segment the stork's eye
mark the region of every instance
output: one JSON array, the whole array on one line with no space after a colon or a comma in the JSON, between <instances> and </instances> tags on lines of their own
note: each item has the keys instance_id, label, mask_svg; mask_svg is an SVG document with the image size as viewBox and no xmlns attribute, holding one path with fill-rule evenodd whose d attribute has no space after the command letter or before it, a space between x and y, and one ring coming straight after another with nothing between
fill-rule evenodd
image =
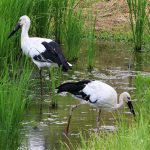
<instances>
[{"instance_id":1,"label":"stork's eye","mask_svg":"<svg viewBox=\"0 0 150 150\"><path fill-rule=\"evenodd\" d=\"M130 100L130 98L131 97L127 96L127 99Z\"/></svg>"}]
</instances>

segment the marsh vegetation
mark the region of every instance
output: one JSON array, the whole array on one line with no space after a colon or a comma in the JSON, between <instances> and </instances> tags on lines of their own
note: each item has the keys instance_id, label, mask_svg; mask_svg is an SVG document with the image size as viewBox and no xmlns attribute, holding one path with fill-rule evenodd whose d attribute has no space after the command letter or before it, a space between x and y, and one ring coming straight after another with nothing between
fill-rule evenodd
<instances>
[{"instance_id":1,"label":"marsh vegetation","mask_svg":"<svg viewBox=\"0 0 150 150\"><path fill-rule=\"evenodd\" d=\"M149 51L150 47L149 32L149 1L147 0L108 1L88 0L43 0L39 1L35 0L28 0L24 1L14 0L1 0L0 3L0 94L0 149L4 150L29 149L39 148L40 150L49 149L140 149L148 149L150 145L149 136L149 98L150 94L149 87L150 77ZM125 113L121 110L112 114L102 112L101 129L100 134L95 133L95 126L96 110L90 106L84 105L73 113L73 119L71 123L71 132L67 138L63 133L65 128L69 110L71 105L79 103L69 95L57 95L55 88L61 83L65 81L77 81L83 79L98 79L108 83L114 87L120 93L125 90L131 93L136 112L136 120L134 120L125 107ZM32 23L30 33L33 36L45 37L53 39L61 45L63 52L66 57L73 65L72 70L63 74L59 68L45 69L43 74L44 94L41 102L39 76L37 73L38 68L33 65L30 59L25 57L20 49L20 33L16 34L11 40L6 38L20 16L27 14L31 19ZM52 74L49 80L49 72Z\"/></svg>"}]
</instances>

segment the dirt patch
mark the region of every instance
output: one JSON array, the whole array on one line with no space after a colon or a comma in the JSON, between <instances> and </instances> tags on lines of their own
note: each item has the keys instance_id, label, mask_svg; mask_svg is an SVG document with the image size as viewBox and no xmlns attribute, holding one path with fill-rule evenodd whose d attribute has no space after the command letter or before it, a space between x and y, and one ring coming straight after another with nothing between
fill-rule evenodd
<instances>
[{"instance_id":1,"label":"dirt patch","mask_svg":"<svg viewBox=\"0 0 150 150\"><path fill-rule=\"evenodd\" d=\"M100 31L123 32L121 31L125 32L129 30L130 30L129 16L129 12L128 7L126 0L110 0L108 1L98 2L92 5L92 8L96 17L96 31Z\"/></svg>"}]
</instances>

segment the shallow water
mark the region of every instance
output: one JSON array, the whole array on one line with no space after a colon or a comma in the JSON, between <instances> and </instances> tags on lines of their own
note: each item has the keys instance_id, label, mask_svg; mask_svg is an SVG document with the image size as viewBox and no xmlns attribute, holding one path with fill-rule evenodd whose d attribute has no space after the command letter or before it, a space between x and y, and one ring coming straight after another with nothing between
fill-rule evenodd
<instances>
[{"instance_id":1,"label":"shallow water","mask_svg":"<svg viewBox=\"0 0 150 150\"><path fill-rule=\"evenodd\" d=\"M51 100L49 96L49 89L46 84L49 84L49 80L44 80L44 100L42 101L40 100L39 91L39 81L35 74L30 82L34 84L30 95L31 103L29 108L24 117L23 125L24 127L23 131L22 131L25 135L20 149L25 150L25 149L32 150L47 150L54 149L59 150L61 147L60 141L66 143L72 148L81 143L79 139L80 135L80 131L89 131L94 132L96 129L96 109L88 105L83 105L76 109L73 114L69 134L67 138L64 133L67 123L68 114L71 106L77 104L79 100L76 100L68 94L64 94L58 95L56 97L58 105L58 108L54 109L51 108L50 105ZM147 61L149 56L148 53L135 53L131 52L132 46L125 43L111 42L100 42L97 46L95 61L95 68L90 73L87 69L86 60L86 52L83 50L80 54L80 58L76 64L74 64L73 69L67 73L63 73L62 82L69 81L77 81L83 79L96 79L101 80L113 86L117 91L119 93L126 91L130 92L134 100L134 92L135 88L134 86L134 82L136 75L140 73L144 75L149 75L150 70L150 66ZM102 111L101 117L101 121L100 130L113 131L117 129L116 120L118 116L116 112L114 114ZM132 116L129 111L125 107L125 111L120 109L120 113L125 113L126 119L130 120ZM71 140L72 144L69 144Z\"/></svg>"}]
</instances>

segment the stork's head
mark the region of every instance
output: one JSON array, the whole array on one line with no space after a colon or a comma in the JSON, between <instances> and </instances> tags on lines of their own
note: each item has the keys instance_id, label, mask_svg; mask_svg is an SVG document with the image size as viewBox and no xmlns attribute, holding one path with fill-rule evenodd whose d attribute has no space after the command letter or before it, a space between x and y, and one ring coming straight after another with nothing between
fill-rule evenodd
<instances>
[{"instance_id":1,"label":"stork's head","mask_svg":"<svg viewBox=\"0 0 150 150\"><path fill-rule=\"evenodd\" d=\"M20 17L18 22L13 30L9 35L8 38L9 38L14 35L15 32L19 30L22 26L25 26L28 30L30 26L30 18L28 16L24 15L25 16Z\"/></svg>"},{"instance_id":2,"label":"stork's head","mask_svg":"<svg viewBox=\"0 0 150 150\"><path fill-rule=\"evenodd\" d=\"M30 18L28 16L24 15L25 16L20 17L18 22L20 25L21 26L25 25L26 26L30 26Z\"/></svg>"},{"instance_id":3,"label":"stork's head","mask_svg":"<svg viewBox=\"0 0 150 150\"><path fill-rule=\"evenodd\" d=\"M129 93L127 92L123 92L122 95L123 99L127 104L129 100L130 101L131 101L131 97Z\"/></svg>"},{"instance_id":4,"label":"stork's head","mask_svg":"<svg viewBox=\"0 0 150 150\"><path fill-rule=\"evenodd\" d=\"M122 95L123 100L126 102L132 114L135 116L135 112L133 107L131 97L129 93L125 92L123 92Z\"/></svg>"}]
</instances>

